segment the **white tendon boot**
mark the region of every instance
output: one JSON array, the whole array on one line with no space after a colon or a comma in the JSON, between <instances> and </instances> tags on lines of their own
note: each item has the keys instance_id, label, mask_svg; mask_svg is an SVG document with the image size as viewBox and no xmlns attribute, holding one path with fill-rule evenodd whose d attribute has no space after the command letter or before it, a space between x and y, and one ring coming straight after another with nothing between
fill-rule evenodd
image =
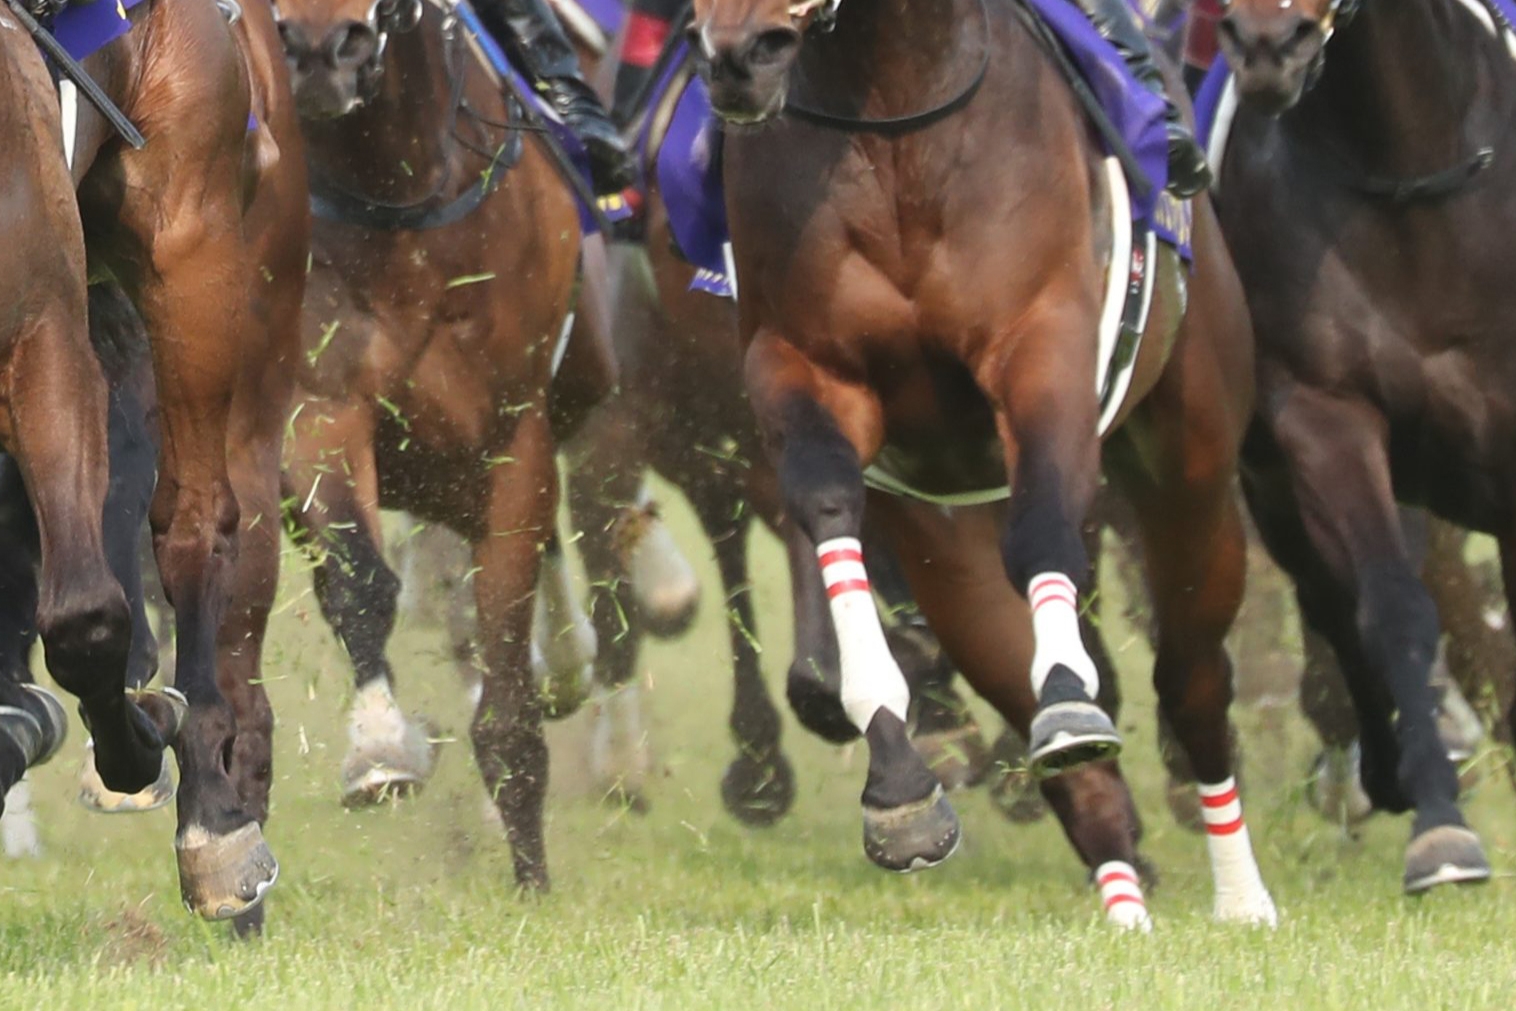
<instances>
[{"instance_id":1,"label":"white tendon boot","mask_svg":"<svg viewBox=\"0 0 1516 1011\"><path fill-rule=\"evenodd\" d=\"M1217 784L1198 784L1215 886L1214 916L1217 920L1273 927L1277 925L1277 911L1256 864L1234 777L1229 777Z\"/></svg>"}]
</instances>

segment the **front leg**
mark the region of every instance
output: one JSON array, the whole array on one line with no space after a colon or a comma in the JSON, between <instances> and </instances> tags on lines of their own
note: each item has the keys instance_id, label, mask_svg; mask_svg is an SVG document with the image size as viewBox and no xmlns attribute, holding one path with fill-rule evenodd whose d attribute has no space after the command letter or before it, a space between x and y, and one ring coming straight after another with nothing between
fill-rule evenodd
<instances>
[{"instance_id":1,"label":"front leg","mask_svg":"<svg viewBox=\"0 0 1516 1011\"><path fill-rule=\"evenodd\" d=\"M869 391L838 382L805 360L792 346L775 337L759 338L747 354L748 384L765 435L776 450L782 494L801 537L810 543L824 583L837 638L840 666L840 702L849 723L865 736L871 758L863 798L865 852L876 864L889 870L908 871L941 863L958 847L960 827L939 783L909 742L906 723L911 693L888 647L873 598L861 548L864 490L860 450L874 451L883 432L878 407ZM847 418L851 432L845 435L838 419Z\"/></svg>"}]
</instances>

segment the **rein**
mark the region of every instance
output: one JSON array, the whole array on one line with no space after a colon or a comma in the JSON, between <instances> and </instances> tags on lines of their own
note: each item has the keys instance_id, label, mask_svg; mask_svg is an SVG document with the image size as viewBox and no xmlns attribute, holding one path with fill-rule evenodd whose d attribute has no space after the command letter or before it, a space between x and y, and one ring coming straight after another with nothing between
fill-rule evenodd
<instances>
[{"instance_id":1,"label":"rein","mask_svg":"<svg viewBox=\"0 0 1516 1011\"><path fill-rule=\"evenodd\" d=\"M1493 164L1496 150L1491 146L1481 146L1473 154L1454 165L1422 176L1402 178L1385 177L1363 172L1351 165L1346 157L1328 146L1313 152L1317 162L1331 174L1340 185L1364 195L1399 205L1440 200L1459 192ZM1325 38L1308 73L1306 89L1314 87L1323 72L1328 44L1338 29L1347 27L1359 12L1364 0L1334 0L1319 23ZM1486 0L1477 0L1490 14L1498 30L1512 30L1499 8Z\"/></svg>"},{"instance_id":2,"label":"rein","mask_svg":"<svg viewBox=\"0 0 1516 1011\"><path fill-rule=\"evenodd\" d=\"M989 0L978 0L983 27L981 60L972 79L956 96L934 107L921 112L898 117L876 118L845 116L807 107L787 100L784 109L786 114L801 121L846 133L866 133L897 137L927 128L959 112L969 104L981 88L989 68L991 56ZM828 33L834 27L841 0L803 0L790 8L791 17L804 26L803 31L815 30Z\"/></svg>"},{"instance_id":3,"label":"rein","mask_svg":"<svg viewBox=\"0 0 1516 1011\"><path fill-rule=\"evenodd\" d=\"M456 224L476 211L498 188L507 170L517 162L523 148L518 124L493 124L468 108L463 94L466 83L466 68L460 66L459 49L465 43L452 10L439 7L444 17L443 27L445 63L449 84L449 119L444 135L466 149L490 160L475 183L451 199L437 203L453 177L450 165L431 192L415 201L402 204L384 202L343 188L328 179L312 180L310 207L312 215L320 220L389 232L430 230ZM390 33L402 34L418 28L423 14L423 0L378 0L370 10L369 23L381 36L374 60L382 60ZM510 130L508 138L491 153L469 144L457 135L458 121L465 112L472 121Z\"/></svg>"}]
</instances>

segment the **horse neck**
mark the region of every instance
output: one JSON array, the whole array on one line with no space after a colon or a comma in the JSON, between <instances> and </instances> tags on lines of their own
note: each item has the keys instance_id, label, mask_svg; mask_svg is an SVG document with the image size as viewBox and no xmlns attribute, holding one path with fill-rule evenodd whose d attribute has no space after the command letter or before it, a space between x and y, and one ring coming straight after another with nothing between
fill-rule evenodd
<instances>
[{"instance_id":1,"label":"horse neck","mask_svg":"<svg viewBox=\"0 0 1516 1011\"><path fill-rule=\"evenodd\" d=\"M1469 155L1470 143L1463 130L1479 82L1478 51L1471 32L1483 32L1467 12L1456 10L1457 0L1365 0L1355 18L1329 41L1320 82L1303 97L1296 113L1285 117L1287 126L1317 133L1329 147L1345 152L1364 170L1387 176L1404 176L1440 170Z\"/></svg>"},{"instance_id":2,"label":"horse neck","mask_svg":"<svg viewBox=\"0 0 1516 1011\"><path fill-rule=\"evenodd\" d=\"M852 103L857 114L884 117L905 115L952 96L950 91L963 87L967 60L979 58L983 26L972 14L979 8L975 0L842 0L834 30L809 38L802 50L793 81L805 104L833 110Z\"/></svg>"},{"instance_id":3,"label":"horse neck","mask_svg":"<svg viewBox=\"0 0 1516 1011\"><path fill-rule=\"evenodd\" d=\"M452 150L450 124L455 120L453 82L448 70L446 44L437 22L430 13L415 30L389 37L378 93L371 100L339 119L308 128L309 156L319 176L324 176L354 192L378 200L396 203L426 198L445 184Z\"/></svg>"}]
</instances>

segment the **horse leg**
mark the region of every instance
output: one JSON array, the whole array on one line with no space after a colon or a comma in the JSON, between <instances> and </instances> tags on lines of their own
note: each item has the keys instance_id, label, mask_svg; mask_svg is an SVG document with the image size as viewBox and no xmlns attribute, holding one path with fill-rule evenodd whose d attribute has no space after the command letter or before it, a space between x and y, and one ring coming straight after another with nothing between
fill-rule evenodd
<instances>
[{"instance_id":1,"label":"horse leg","mask_svg":"<svg viewBox=\"0 0 1516 1011\"><path fill-rule=\"evenodd\" d=\"M1172 447L1160 473L1150 475L1132 453L1118 456L1127 465L1116 468L1137 511L1158 633L1154 679L1163 713L1195 773L1215 885L1214 916L1221 920L1274 925L1278 914L1257 868L1234 777L1234 737L1227 711L1232 698L1232 670L1223 643L1242 601L1247 541L1231 488L1233 461L1230 451L1216 452L1218 442L1200 421L1187 417L1184 431L1191 444Z\"/></svg>"},{"instance_id":2,"label":"horse leg","mask_svg":"<svg viewBox=\"0 0 1516 1011\"><path fill-rule=\"evenodd\" d=\"M596 632L580 603L570 580L561 540L555 532L545 548L534 610L533 656L542 660L537 679L544 695L545 715L553 719L562 719L578 711L587 697L597 650Z\"/></svg>"},{"instance_id":3,"label":"horse leg","mask_svg":"<svg viewBox=\"0 0 1516 1011\"><path fill-rule=\"evenodd\" d=\"M885 636L910 688L912 699L912 742L947 791L964 788L979 780L988 762L988 752L981 729L954 684L957 673L915 602L898 559L882 540L871 536L872 525L867 526L864 546L874 561L870 570L876 594L894 619Z\"/></svg>"},{"instance_id":4,"label":"horse leg","mask_svg":"<svg viewBox=\"0 0 1516 1011\"><path fill-rule=\"evenodd\" d=\"M765 827L774 824L789 810L794 798L794 771L780 749L781 722L763 678L748 565L748 540L752 514L744 509L732 489L709 486L703 482L690 490L691 502L714 549L722 583L733 662L734 695L729 724L739 754L727 768L720 788L725 809L748 826Z\"/></svg>"},{"instance_id":5,"label":"horse leg","mask_svg":"<svg viewBox=\"0 0 1516 1011\"><path fill-rule=\"evenodd\" d=\"M585 237L581 248L580 279L576 310L561 361L552 381L550 396L550 412L556 444L562 445L571 439L589 419L595 408L611 395L619 381L619 371L612 334L613 324L610 307L610 283L604 239L599 234Z\"/></svg>"},{"instance_id":6,"label":"horse leg","mask_svg":"<svg viewBox=\"0 0 1516 1011\"><path fill-rule=\"evenodd\" d=\"M29 768L50 759L62 742L68 725L61 702L32 682L26 666L32 637L41 635L50 671L59 684L81 699L117 745L117 782L135 789L154 779L162 763L163 742L155 727L127 699L123 690L131 637L128 604L105 558L101 522L108 483L105 383L85 337L83 291L76 311L60 300L45 304L10 345L1 400L0 441L13 455L0 459L0 512L6 520L6 598L14 597L3 633L5 669L0 677L0 799Z\"/></svg>"},{"instance_id":7,"label":"horse leg","mask_svg":"<svg viewBox=\"0 0 1516 1011\"><path fill-rule=\"evenodd\" d=\"M796 631L797 658L791 669L790 700L803 720L814 727L816 714L840 711L869 744L870 761L862 798L865 852L880 867L901 871L938 864L954 852L960 837L958 822L939 783L909 741L906 722L910 700L909 689L887 645L860 548L865 498L860 448L873 452L881 435L878 404L857 387L839 385L797 355L791 345L761 334L749 349L747 359L748 388L770 446L777 448L780 487L795 529L790 538L792 572L806 568L795 555L809 549L828 596L841 667L840 692L832 694L825 677L807 667L817 658L804 652L821 644L803 639L800 625ZM802 585L795 587L797 612L815 596ZM844 434L838 418L852 421L853 437ZM796 697L799 683L809 695Z\"/></svg>"},{"instance_id":8,"label":"horse leg","mask_svg":"<svg viewBox=\"0 0 1516 1011\"><path fill-rule=\"evenodd\" d=\"M1428 680L1440 638L1436 609L1413 564L1393 495L1381 421L1371 410L1298 388L1269 422L1281 456L1290 461L1288 486L1279 485L1275 449L1261 440L1250 441L1249 452L1264 467L1248 477L1252 498L1291 499L1306 537L1296 542L1287 526L1271 533L1271 549L1284 548L1278 560L1297 580L1304 619L1327 634L1336 650L1356 708L1361 736L1363 785L1376 806L1395 811L1415 809L1404 880L1405 891L1413 894L1446 882L1487 880L1490 869L1477 836L1467 827L1457 806L1458 776L1436 729L1435 699ZM1278 526L1279 504L1266 502L1254 514Z\"/></svg>"},{"instance_id":9,"label":"horse leg","mask_svg":"<svg viewBox=\"0 0 1516 1011\"><path fill-rule=\"evenodd\" d=\"M950 516L933 507L880 495L870 498L872 514L888 532L920 608L950 656L976 691L994 706L1016 733L1027 735L1038 701L1024 673L1033 658L1033 633L1025 602L1005 579L1005 570L992 547L999 539L1003 510L998 507L958 508ZM1137 871L1141 863L1136 849L1142 829L1129 792L1115 761L1095 761L1041 780L1043 796L1058 816L1072 845L1093 874L1108 920L1119 926L1144 930L1151 927Z\"/></svg>"},{"instance_id":10,"label":"horse leg","mask_svg":"<svg viewBox=\"0 0 1516 1011\"><path fill-rule=\"evenodd\" d=\"M157 447L148 426L142 388L125 377L115 377L110 391L108 432L110 461L110 482L105 504L103 531L107 559L126 596L131 612L132 638L126 681L129 692L143 689L157 673L159 659L158 642L148 618L142 564L141 546L156 475ZM89 740L79 776L79 803L100 813L131 813L157 809L172 801L175 791L172 771L164 754L158 778L139 792L123 793L106 788L96 767L94 742ZM129 307L110 307L102 304L108 296L92 288L92 332L118 311L132 312Z\"/></svg>"},{"instance_id":11,"label":"horse leg","mask_svg":"<svg viewBox=\"0 0 1516 1011\"><path fill-rule=\"evenodd\" d=\"M425 728L406 718L393 695L394 676L385 651L394 626L400 582L383 558L378 503L378 472L374 454L372 421L365 408L327 409L311 403L296 417L284 484L290 519L300 543L321 559L313 572L313 585L322 614L344 647L353 665L355 690L348 714L348 748L342 763L342 800L345 806L364 806L420 789L430 777L434 764L434 747Z\"/></svg>"},{"instance_id":12,"label":"horse leg","mask_svg":"<svg viewBox=\"0 0 1516 1011\"><path fill-rule=\"evenodd\" d=\"M476 762L503 821L513 854L516 882L522 889L546 891L549 884L542 828L543 807L548 775L547 747L542 727L542 699L532 679L530 659L533 606L542 552L554 532L558 484L549 424L543 413L533 410L521 415L507 444L499 451L515 462L490 470L482 516L484 533L474 544L475 586L480 636L485 663L481 698L470 727Z\"/></svg>"}]
</instances>

